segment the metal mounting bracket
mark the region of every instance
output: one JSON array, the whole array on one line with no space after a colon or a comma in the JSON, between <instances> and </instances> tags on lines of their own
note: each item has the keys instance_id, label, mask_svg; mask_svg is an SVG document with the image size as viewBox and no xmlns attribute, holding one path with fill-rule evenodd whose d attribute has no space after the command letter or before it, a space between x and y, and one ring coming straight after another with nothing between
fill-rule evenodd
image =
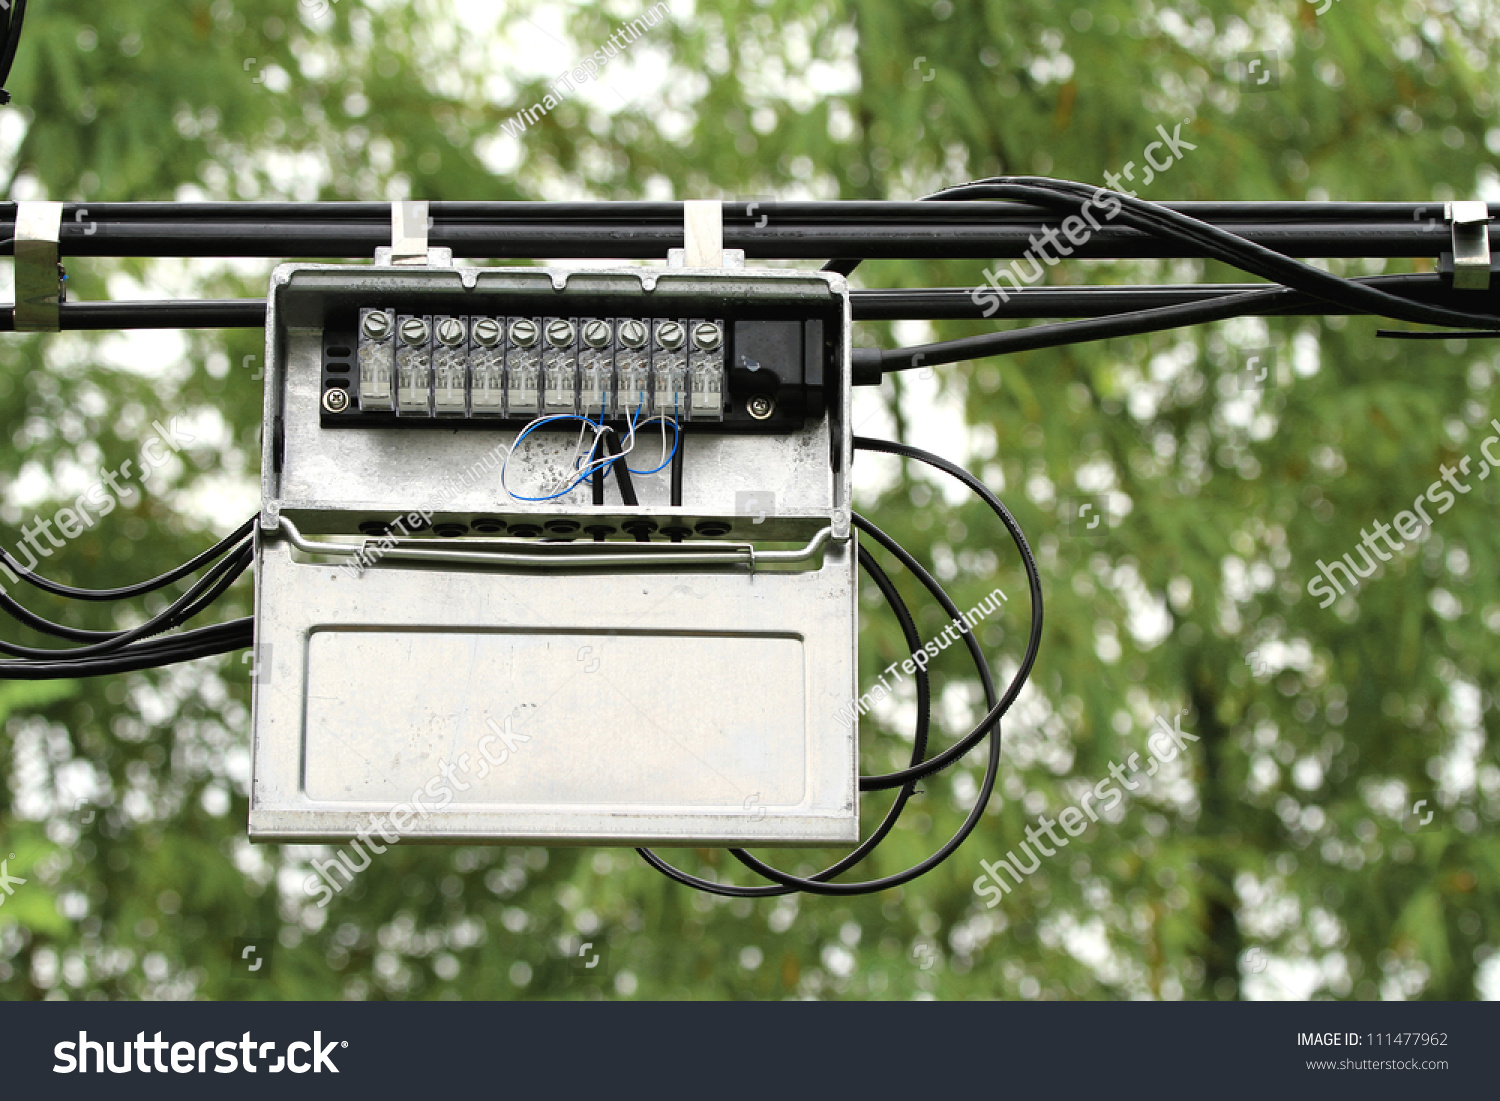
<instances>
[{"instance_id":1,"label":"metal mounting bracket","mask_svg":"<svg viewBox=\"0 0 1500 1101\"><path fill-rule=\"evenodd\" d=\"M1489 239L1489 224L1491 219L1487 202L1482 201L1459 201L1446 204L1445 214L1451 225L1454 262L1454 289L1477 290L1488 290L1491 283L1491 251Z\"/></svg>"},{"instance_id":2,"label":"metal mounting bracket","mask_svg":"<svg viewBox=\"0 0 1500 1101\"><path fill-rule=\"evenodd\" d=\"M62 271L59 261L59 242L63 203L48 201L19 201L16 205L14 254L15 292L14 327L16 331L59 332L59 307L62 297Z\"/></svg>"},{"instance_id":3,"label":"metal mounting bracket","mask_svg":"<svg viewBox=\"0 0 1500 1101\"><path fill-rule=\"evenodd\" d=\"M431 223L428 201L396 201L391 204L392 243L389 248L383 247L376 248L375 260L376 266L424 266L441 267L452 266L452 252L451 248L431 248L428 243L428 231Z\"/></svg>"},{"instance_id":4,"label":"metal mounting bracket","mask_svg":"<svg viewBox=\"0 0 1500 1101\"><path fill-rule=\"evenodd\" d=\"M668 250L668 266L703 269L744 268L745 264L744 249L725 250L723 246L723 207L721 202L714 200L689 200L684 202L684 248Z\"/></svg>"}]
</instances>

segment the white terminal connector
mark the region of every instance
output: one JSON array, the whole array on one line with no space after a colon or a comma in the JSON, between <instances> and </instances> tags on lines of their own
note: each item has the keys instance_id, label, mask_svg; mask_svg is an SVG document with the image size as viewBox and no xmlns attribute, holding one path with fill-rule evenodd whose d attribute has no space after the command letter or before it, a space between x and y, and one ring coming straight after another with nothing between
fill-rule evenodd
<instances>
[{"instance_id":1,"label":"white terminal connector","mask_svg":"<svg viewBox=\"0 0 1500 1101\"><path fill-rule=\"evenodd\" d=\"M358 339L358 362L360 393L360 410L366 412L390 412L393 408L393 379L395 372L395 353L394 349L395 315L391 310L363 309L360 315L360 329Z\"/></svg>"},{"instance_id":2,"label":"white terminal connector","mask_svg":"<svg viewBox=\"0 0 1500 1101\"><path fill-rule=\"evenodd\" d=\"M506 355L506 389L507 415L511 417L533 417L539 412L542 361L540 324L530 317L510 320L508 335L508 349Z\"/></svg>"},{"instance_id":3,"label":"white terminal connector","mask_svg":"<svg viewBox=\"0 0 1500 1101\"><path fill-rule=\"evenodd\" d=\"M505 331L502 321L492 318L478 318L473 321L468 356L468 367L471 381L470 406L474 416L503 416L505 407Z\"/></svg>"},{"instance_id":4,"label":"white terminal connector","mask_svg":"<svg viewBox=\"0 0 1500 1101\"><path fill-rule=\"evenodd\" d=\"M698 319L689 324L689 384L691 396L689 414L691 420L723 420L724 356L724 336L722 327L715 321Z\"/></svg>"},{"instance_id":5,"label":"white terminal connector","mask_svg":"<svg viewBox=\"0 0 1500 1101\"><path fill-rule=\"evenodd\" d=\"M614 361L614 326L606 319L586 319L579 325L579 410L583 415L597 418L613 416L615 410Z\"/></svg>"},{"instance_id":6,"label":"white terminal connector","mask_svg":"<svg viewBox=\"0 0 1500 1101\"><path fill-rule=\"evenodd\" d=\"M468 368L467 353L469 336L467 323L462 317L438 316L433 321L433 411L438 416L463 416L467 411Z\"/></svg>"},{"instance_id":7,"label":"white terminal connector","mask_svg":"<svg viewBox=\"0 0 1500 1101\"><path fill-rule=\"evenodd\" d=\"M575 414L578 410L578 374L577 329L572 321L562 318L549 318L543 322L543 348L542 361L543 383L543 411L547 414Z\"/></svg>"},{"instance_id":8,"label":"white terminal connector","mask_svg":"<svg viewBox=\"0 0 1500 1101\"><path fill-rule=\"evenodd\" d=\"M687 381L686 326L678 320L659 320L653 324L652 355L652 367L654 383L653 414L683 418L687 411Z\"/></svg>"},{"instance_id":9,"label":"white terminal connector","mask_svg":"<svg viewBox=\"0 0 1500 1101\"><path fill-rule=\"evenodd\" d=\"M400 316L397 321L396 345L397 389L397 407L399 413L420 415L429 413L432 382L431 322L429 318L413 316Z\"/></svg>"},{"instance_id":10,"label":"white terminal connector","mask_svg":"<svg viewBox=\"0 0 1500 1101\"><path fill-rule=\"evenodd\" d=\"M650 401L650 332L645 322L633 318L619 322L615 363L617 381L618 405L622 415L639 414L643 418Z\"/></svg>"}]
</instances>

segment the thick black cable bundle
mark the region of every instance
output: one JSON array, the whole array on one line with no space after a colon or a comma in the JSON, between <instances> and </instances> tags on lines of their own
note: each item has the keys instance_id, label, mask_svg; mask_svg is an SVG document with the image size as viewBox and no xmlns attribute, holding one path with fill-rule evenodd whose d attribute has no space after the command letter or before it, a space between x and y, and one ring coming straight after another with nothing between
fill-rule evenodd
<instances>
[{"instance_id":1,"label":"thick black cable bundle","mask_svg":"<svg viewBox=\"0 0 1500 1101\"><path fill-rule=\"evenodd\" d=\"M892 350L857 350L854 367L858 381L877 381L880 373L933 366L975 358L1201 324L1253 312L1271 312L1295 291L1339 308L1423 324L1500 330L1500 316L1476 313L1415 301L1385 290L1373 281L1345 278L1306 264L1216 225L1163 205L1078 182L1039 177L998 177L949 188L928 198L941 202L1006 200L1050 207L1065 215L1077 215L1101 196L1120 206L1112 221L1146 234L1184 244L1208 257L1270 280L1274 285L1203 302L1191 302L1089 320L1061 323ZM848 275L860 264L858 259L839 259L824 265L826 270Z\"/></svg>"},{"instance_id":2,"label":"thick black cable bundle","mask_svg":"<svg viewBox=\"0 0 1500 1101\"><path fill-rule=\"evenodd\" d=\"M928 872L947 859L977 827L998 778L1001 747L999 723L1027 680L1039 650L1043 619L1043 602L1039 570L1022 531L1002 502L971 473L931 453L897 442L855 437L855 449L885 452L927 463L962 482L998 515L1019 551L1028 580L1031 604L1031 626L1026 651L1003 696L997 697L991 671L971 631L960 632L979 674L989 710L971 733L947 750L925 761L930 721L930 685L925 669L916 675L918 713L911 765L900 772L860 779L861 791L900 788L895 802L875 832L842 860L810 877L795 877L762 862L743 849L730 850L738 861L774 883L769 886L743 887L704 879L680 870L647 848L637 850L647 863L680 884L727 897L746 898L770 897L795 891L838 896L869 894L904 884ZM951 765L988 736L989 746L985 775L973 807L956 833L936 853L903 872L857 883L834 883L829 881L863 861L890 834L919 780ZM961 614L936 579L901 546L864 517L855 514L855 525L890 552L915 576L954 620L963 623ZM914 653L922 648L910 612L887 575L864 546L859 547L859 560L895 611L906 642Z\"/></svg>"},{"instance_id":3,"label":"thick black cable bundle","mask_svg":"<svg viewBox=\"0 0 1500 1101\"><path fill-rule=\"evenodd\" d=\"M106 675L165 665L251 646L254 632L249 618L173 634L166 634L211 606L249 567L253 558L252 519L215 545L188 562L152 580L116 589L90 590L59 584L26 570L0 550L0 563L39 589L65 598L88 601L116 601L158 590L208 566L205 574L162 611L136 627L117 631L90 631L48 621L1 592L0 609L30 628L72 642L86 644L68 649L43 649L0 641L0 653L11 655L14 660L0 661L0 680L34 680Z\"/></svg>"}]
</instances>

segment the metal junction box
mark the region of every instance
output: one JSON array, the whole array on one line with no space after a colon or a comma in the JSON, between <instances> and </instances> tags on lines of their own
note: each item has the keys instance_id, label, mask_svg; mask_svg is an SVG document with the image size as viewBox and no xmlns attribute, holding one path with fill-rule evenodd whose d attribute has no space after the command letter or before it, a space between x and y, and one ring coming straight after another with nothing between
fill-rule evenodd
<instances>
[{"instance_id":1,"label":"metal junction box","mask_svg":"<svg viewBox=\"0 0 1500 1101\"><path fill-rule=\"evenodd\" d=\"M843 278L822 272L666 269L584 271L514 268L289 265L276 269L268 302L262 521L258 539L250 837L261 841L344 840L381 823L412 840L594 844L799 845L854 843L858 838L857 729L838 717L856 697L856 557L850 525L849 298ZM601 481L576 473L626 450Z\"/></svg>"}]
</instances>

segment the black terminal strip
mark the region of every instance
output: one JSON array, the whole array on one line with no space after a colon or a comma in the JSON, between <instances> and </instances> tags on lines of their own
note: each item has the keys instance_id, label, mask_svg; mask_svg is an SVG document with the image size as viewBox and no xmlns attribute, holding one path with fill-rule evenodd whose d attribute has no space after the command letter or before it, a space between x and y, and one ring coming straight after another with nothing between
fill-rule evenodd
<instances>
[{"instance_id":1,"label":"black terminal strip","mask_svg":"<svg viewBox=\"0 0 1500 1101\"><path fill-rule=\"evenodd\" d=\"M513 430L546 415L571 415L620 426L664 414L695 430L767 433L795 431L824 414L826 388L832 385L840 336L833 318L700 316L651 317L419 312L378 304L333 312L324 324L320 423L327 428L417 427Z\"/></svg>"}]
</instances>

